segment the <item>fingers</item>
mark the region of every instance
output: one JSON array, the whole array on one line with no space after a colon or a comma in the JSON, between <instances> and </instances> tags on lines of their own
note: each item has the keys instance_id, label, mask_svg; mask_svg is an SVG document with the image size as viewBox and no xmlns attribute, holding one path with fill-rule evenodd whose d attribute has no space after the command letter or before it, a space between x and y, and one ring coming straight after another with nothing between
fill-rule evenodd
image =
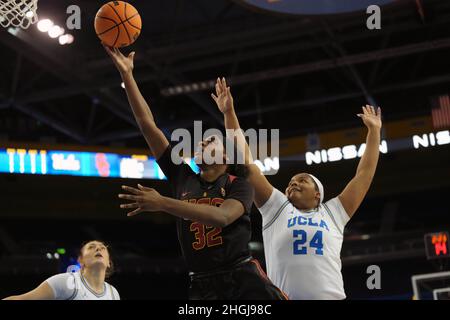
<instances>
[{"instance_id":1,"label":"fingers","mask_svg":"<svg viewBox=\"0 0 450 320\"><path fill-rule=\"evenodd\" d=\"M218 77L217 79L216 86L216 91L218 97L223 91L223 87L221 78Z\"/></svg>"},{"instance_id":2,"label":"fingers","mask_svg":"<svg viewBox=\"0 0 450 320\"><path fill-rule=\"evenodd\" d=\"M132 52L128 55L128 58L132 60L133 61L134 60L135 52L134 51Z\"/></svg>"},{"instance_id":3,"label":"fingers","mask_svg":"<svg viewBox=\"0 0 450 320\"><path fill-rule=\"evenodd\" d=\"M103 46L109 56L113 57L114 54L110 47L106 45L103 43L102 44Z\"/></svg>"},{"instance_id":4,"label":"fingers","mask_svg":"<svg viewBox=\"0 0 450 320\"><path fill-rule=\"evenodd\" d=\"M365 117L376 117L380 119L381 121L381 108L379 107L375 108L374 106L368 105L364 105L366 106L362 106L362 109L363 113L360 113L356 115L364 120Z\"/></svg>"},{"instance_id":5,"label":"fingers","mask_svg":"<svg viewBox=\"0 0 450 320\"><path fill-rule=\"evenodd\" d=\"M143 191L155 191L155 189L142 186L143 185L138 184L138 188Z\"/></svg>"},{"instance_id":6,"label":"fingers","mask_svg":"<svg viewBox=\"0 0 450 320\"><path fill-rule=\"evenodd\" d=\"M377 112L376 112L374 107L370 105L366 105L362 107L364 115L372 115L376 116L377 114Z\"/></svg>"},{"instance_id":7,"label":"fingers","mask_svg":"<svg viewBox=\"0 0 450 320\"><path fill-rule=\"evenodd\" d=\"M122 189L127 191L133 194L137 195L141 195L144 193L141 190L131 187L123 185L122 188Z\"/></svg>"},{"instance_id":8,"label":"fingers","mask_svg":"<svg viewBox=\"0 0 450 320\"><path fill-rule=\"evenodd\" d=\"M379 117L381 117L381 109L380 107L374 108L376 107L369 105L365 105L367 106L363 107L363 111L365 110L368 112L363 114L378 116Z\"/></svg>"},{"instance_id":9,"label":"fingers","mask_svg":"<svg viewBox=\"0 0 450 320\"><path fill-rule=\"evenodd\" d=\"M114 53L118 55L119 57L124 58L125 58L125 57L122 53L119 48L115 47L114 48Z\"/></svg>"},{"instance_id":10,"label":"fingers","mask_svg":"<svg viewBox=\"0 0 450 320\"><path fill-rule=\"evenodd\" d=\"M140 196L124 194L119 194L118 197L122 199L132 200L137 201L141 200L141 197Z\"/></svg>"},{"instance_id":11,"label":"fingers","mask_svg":"<svg viewBox=\"0 0 450 320\"><path fill-rule=\"evenodd\" d=\"M134 216L144 211L140 208L137 208L137 209L133 211L128 213L127 216L129 217Z\"/></svg>"},{"instance_id":12,"label":"fingers","mask_svg":"<svg viewBox=\"0 0 450 320\"><path fill-rule=\"evenodd\" d=\"M222 78L217 78L216 87L217 95L220 95L221 93L225 93L227 88L226 80L223 76ZM217 92L217 87L220 90L218 91Z\"/></svg>"},{"instance_id":13,"label":"fingers","mask_svg":"<svg viewBox=\"0 0 450 320\"><path fill-rule=\"evenodd\" d=\"M122 209L127 209L138 208L140 207L138 203L131 203L127 204L121 204L120 207Z\"/></svg>"},{"instance_id":14,"label":"fingers","mask_svg":"<svg viewBox=\"0 0 450 320\"><path fill-rule=\"evenodd\" d=\"M222 89L225 91L227 87L227 85L226 80L223 76L221 80L222 84Z\"/></svg>"},{"instance_id":15,"label":"fingers","mask_svg":"<svg viewBox=\"0 0 450 320\"><path fill-rule=\"evenodd\" d=\"M211 96L216 103L217 103L217 101L218 97L212 93Z\"/></svg>"},{"instance_id":16,"label":"fingers","mask_svg":"<svg viewBox=\"0 0 450 320\"><path fill-rule=\"evenodd\" d=\"M232 88L228 87L226 89L227 96L231 98L232 97L231 93L231 89Z\"/></svg>"},{"instance_id":17,"label":"fingers","mask_svg":"<svg viewBox=\"0 0 450 320\"><path fill-rule=\"evenodd\" d=\"M216 95L219 96L220 96L221 92L222 94L221 82L220 84L220 80L218 77L215 87L216 91Z\"/></svg>"}]
</instances>

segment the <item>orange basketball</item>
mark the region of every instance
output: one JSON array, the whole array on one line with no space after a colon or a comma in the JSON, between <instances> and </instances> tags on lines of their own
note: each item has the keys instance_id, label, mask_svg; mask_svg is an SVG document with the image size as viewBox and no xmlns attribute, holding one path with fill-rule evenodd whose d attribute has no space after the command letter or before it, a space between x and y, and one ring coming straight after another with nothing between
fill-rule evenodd
<instances>
[{"instance_id":1,"label":"orange basketball","mask_svg":"<svg viewBox=\"0 0 450 320\"><path fill-rule=\"evenodd\" d=\"M142 24L141 18L138 12L131 4L121 1L111 1L102 6L97 13L95 19L95 30L97 35L104 44L111 47L123 47L131 45L140 35Z\"/></svg>"}]
</instances>

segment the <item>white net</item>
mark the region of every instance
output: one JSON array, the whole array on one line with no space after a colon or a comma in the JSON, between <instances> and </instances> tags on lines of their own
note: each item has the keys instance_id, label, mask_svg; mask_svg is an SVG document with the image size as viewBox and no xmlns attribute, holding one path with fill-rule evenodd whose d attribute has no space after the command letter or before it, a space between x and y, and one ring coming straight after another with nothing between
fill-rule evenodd
<instances>
[{"instance_id":1,"label":"white net","mask_svg":"<svg viewBox=\"0 0 450 320\"><path fill-rule=\"evenodd\" d=\"M30 25L38 22L37 9L38 0L0 0L0 23L4 28L11 26L27 29Z\"/></svg>"}]
</instances>

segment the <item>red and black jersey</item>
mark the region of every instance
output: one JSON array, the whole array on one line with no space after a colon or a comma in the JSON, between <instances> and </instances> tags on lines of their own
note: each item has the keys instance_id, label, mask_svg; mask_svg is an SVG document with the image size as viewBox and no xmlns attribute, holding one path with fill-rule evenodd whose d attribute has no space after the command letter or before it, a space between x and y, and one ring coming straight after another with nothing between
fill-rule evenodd
<instances>
[{"instance_id":1,"label":"red and black jersey","mask_svg":"<svg viewBox=\"0 0 450 320\"><path fill-rule=\"evenodd\" d=\"M178 236L183 255L191 272L205 272L229 265L242 258L250 255L248 245L251 238L251 229L250 214L254 193L252 186L245 179L227 174L223 174L215 181L211 183L204 180L197 174L184 162L178 165L174 164L171 158L172 148L169 146L157 162L171 185L174 198L192 203L219 206L227 199L236 199L242 203L245 211L243 215L231 224L223 228L209 226L193 221L177 218L177 226Z\"/></svg>"}]
</instances>

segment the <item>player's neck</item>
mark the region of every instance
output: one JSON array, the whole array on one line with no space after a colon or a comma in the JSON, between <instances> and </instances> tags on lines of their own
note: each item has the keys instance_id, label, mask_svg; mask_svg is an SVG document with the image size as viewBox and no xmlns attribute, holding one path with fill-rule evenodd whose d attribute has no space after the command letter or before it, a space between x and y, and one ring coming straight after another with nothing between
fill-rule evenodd
<instances>
[{"instance_id":1,"label":"player's neck","mask_svg":"<svg viewBox=\"0 0 450 320\"><path fill-rule=\"evenodd\" d=\"M308 212L317 211L319 207L320 206L316 203L310 203L306 204L300 203L292 203L296 209L297 209L304 212Z\"/></svg>"},{"instance_id":2,"label":"player's neck","mask_svg":"<svg viewBox=\"0 0 450 320\"><path fill-rule=\"evenodd\" d=\"M200 175L202 179L208 182L212 182L216 181L219 177L225 173L226 173L227 167L226 165L209 165L204 167L203 167L201 172Z\"/></svg>"},{"instance_id":3,"label":"player's neck","mask_svg":"<svg viewBox=\"0 0 450 320\"><path fill-rule=\"evenodd\" d=\"M98 294L103 293L104 289L104 283L106 272L107 271L103 268L91 268L87 269L84 269L82 274L83 276L86 280L91 288L92 289Z\"/></svg>"}]
</instances>

